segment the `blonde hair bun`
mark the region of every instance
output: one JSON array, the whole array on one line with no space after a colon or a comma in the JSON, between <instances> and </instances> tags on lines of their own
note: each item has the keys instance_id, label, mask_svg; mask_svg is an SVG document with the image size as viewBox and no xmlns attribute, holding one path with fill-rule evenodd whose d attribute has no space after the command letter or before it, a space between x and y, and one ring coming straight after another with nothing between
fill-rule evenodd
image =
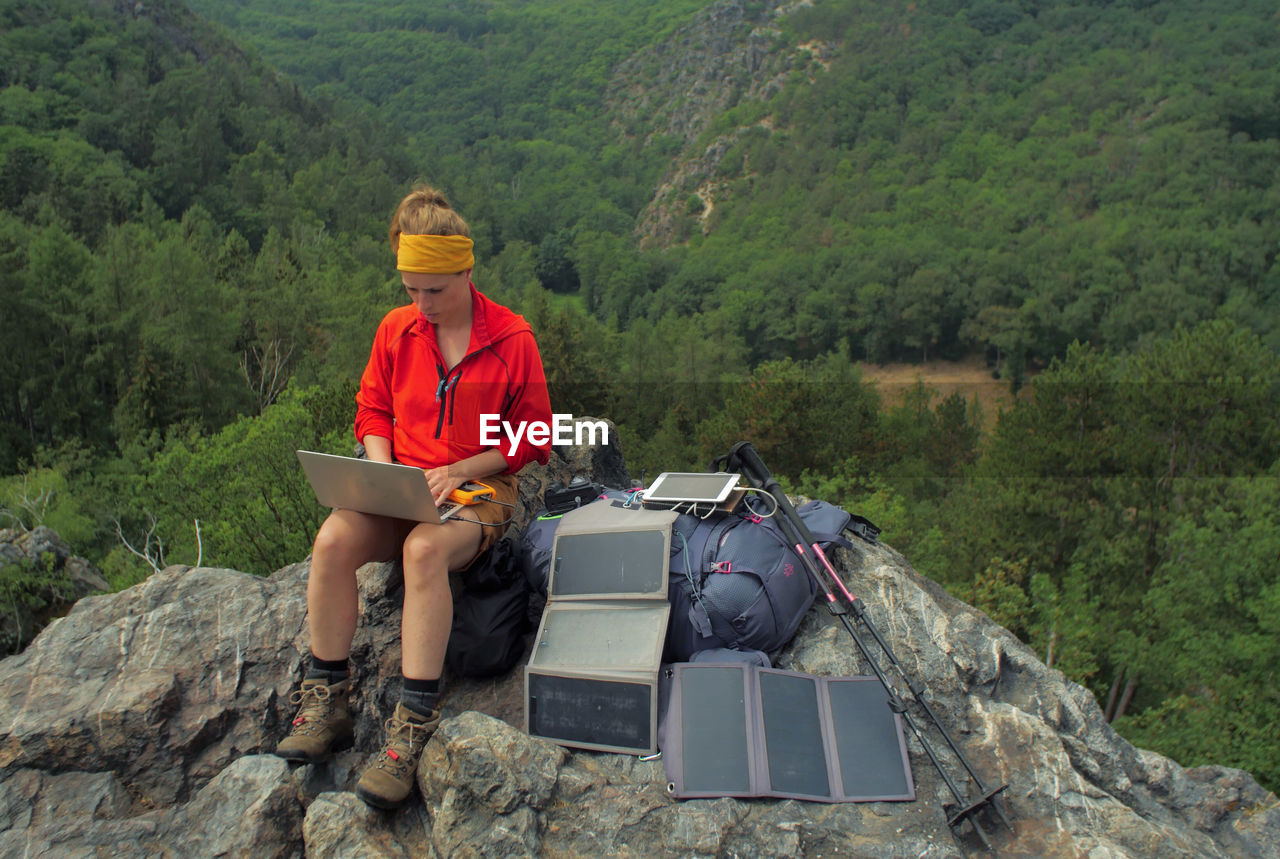
<instances>
[{"instance_id":1,"label":"blonde hair bun","mask_svg":"<svg viewBox=\"0 0 1280 859\"><path fill-rule=\"evenodd\" d=\"M429 185L417 185L400 203L391 219L389 227L389 240L394 253L398 250L399 238L401 234L450 236L454 235L470 237L469 228L466 222L450 205L443 193Z\"/></svg>"}]
</instances>

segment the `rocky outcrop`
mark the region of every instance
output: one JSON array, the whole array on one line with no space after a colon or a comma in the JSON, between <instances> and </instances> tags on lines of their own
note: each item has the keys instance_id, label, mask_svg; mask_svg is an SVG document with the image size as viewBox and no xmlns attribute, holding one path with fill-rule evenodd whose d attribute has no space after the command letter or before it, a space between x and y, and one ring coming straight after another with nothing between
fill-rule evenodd
<instances>
[{"instance_id":1,"label":"rocky outcrop","mask_svg":"<svg viewBox=\"0 0 1280 859\"><path fill-rule=\"evenodd\" d=\"M73 554L67 544L51 529L40 525L32 530L0 529L0 568L8 567L17 569L0 569L0 575L23 580L23 587L19 588L16 580L8 604L0 608L0 653L13 653L24 647L49 620L66 612L74 602L84 596L109 590L109 584L87 560Z\"/></svg>"},{"instance_id":2,"label":"rocky outcrop","mask_svg":"<svg viewBox=\"0 0 1280 859\"><path fill-rule=\"evenodd\" d=\"M349 793L397 691L400 580L395 564L369 565L360 571L360 627L354 651L356 747L319 766L290 766L268 754L292 714L286 696L299 679L307 644L304 561L263 579L226 569L172 567L123 593L85 598L22 653L0 664L0 855L141 855L392 856L503 855L759 855L962 856L974 847L945 826L945 788L915 742L908 740L919 799L913 802L828 805L787 800L672 800L660 761L565 749L522 733L521 671L496 680L451 682L443 725L427 745L412 801L395 813L374 812ZM842 576L863 599L901 661L927 684L940 715L988 779L1009 783L1006 803L1014 828L993 836L1005 855L1132 856L1279 856L1280 805L1246 773L1220 767L1188 768L1130 745L1110 729L1090 694L1047 667L1011 635L919 575L892 548L859 543L834 555ZM782 667L828 676L866 673L845 631L815 607L779 661ZM614 453L598 449L577 452L532 475L532 485L622 466Z\"/></svg>"},{"instance_id":3,"label":"rocky outcrop","mask_svg":"<svg viewBox=\"0 0 1280 859\"><path fill-rule=\"evenodd\" d=\"M664 41L620 63L612 74L609 97L616 123L625 131L653 136L670 134L686 145L695 141L717 115L734 106L741 98L764 99L778 91L785 65L774 53L777 31L769 26L782 3L772 0L751 3L745 0L719 0Z\"/></svg>"},{"instance_id":4,"label":"rocky outcrop","mask_svg":"<svg viewBox=\"0 0 1280 859\"><path fill-rule=\"evenodd\" d=\"M642 246L665 246L679 240L690 194L700 197L704 224L718 199L728 193L729 185L718 169L727 152L748 129L737 126L708 140L700 139L719 116L743 102L764 102L779 92L793 71L809 67L822 68L835 47L815 42L800 47L783 44L775 21L802 6L812 5L812 0L800 2L719 0L664 41L621 62L612 74L607 101L618 133L654 143L661 137L679 150L638 221L637 232ZM767 121L749 126L771 129Z\"/></svg>"}]
</instances>

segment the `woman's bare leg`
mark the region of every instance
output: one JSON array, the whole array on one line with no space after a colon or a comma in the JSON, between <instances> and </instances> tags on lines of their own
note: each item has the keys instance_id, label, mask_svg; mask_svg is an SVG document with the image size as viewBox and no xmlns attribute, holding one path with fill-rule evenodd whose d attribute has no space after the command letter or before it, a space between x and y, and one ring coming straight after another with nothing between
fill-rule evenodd
<instances>
[{"instance_id":1,"label":"woman's bare leg","mask_svg":"<svg viewBox=\"0 0 1280 859\"><path fill-rule=\"evenodd\" d=\"M452 521L443 525L421 524L414 528L404 541L403 552L405 591L402 619L402 672L405 677L424 680L438 679L441 675L452 622L452 597L449 584L449 570L459 569L473 558L480 543L481 527L476 523Z\"/></svg>"},{"instance_id":2,"label":"woman's bare leg","mask_svg":"<svg viewBox=\"0 0 1280 859\"><path fill-rule=\"evenodd\" d=\"M389 518L340 509L332 512L317 533L310 566L307 590L308 617L313 655L324 660L342 661L348 657L357 622L358 604L356 570L366 562L392 559L399 549L400 536L404 533L405 523Z\"/></svg>"}]
</instances>

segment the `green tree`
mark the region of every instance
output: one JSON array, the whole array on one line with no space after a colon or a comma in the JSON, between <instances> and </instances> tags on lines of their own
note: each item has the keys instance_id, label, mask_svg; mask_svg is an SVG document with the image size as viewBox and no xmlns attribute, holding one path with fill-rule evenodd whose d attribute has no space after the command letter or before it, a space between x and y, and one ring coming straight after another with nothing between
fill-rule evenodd
<instances>
[{"instance_id":1,"label":"green tree","mask_svg":"<svg viewBox=\"0 0 1280 859\"><path fill-rule=\"evenodd\" d=\"M722 410L699 427L699 438L705 461L725 453L736 441L750 440L776 475L797 480L805 471L824 472L847 458L880 448L878 411L879 399L873 388L863 382L859 372L846 355L833 354L804 364L786 360L762 364L743 381L729 385Z\"/></svg>"},{"instance_id":2,"label":"green tree","mask_svg":"<svg viewBox=\"0 0 1280 859\"><path fill-rule=\"evenodd\" d=\"M329 388L288 391L258 418L242 417L211 436L194 433L173 436L149 458L140 472L122 474L117 496L123 507L112 512L135 548L144 544L147 531L162 542L166 563L202 563L266 574L305 557L324 514L293 454L299 448L349 454L354 442L350 435L350 418L354 411L354 385L342 384Z\"/></svg>"},{"instance_id":3,"label":"green tree","mask_svg":"<svg viewBox=\"0 0 1280 859\"><path fill-rule=\"evenodd\" d=\"M1246 768L1267 785L1280 782L1280 736L1276 730L1276 713L1280 711L1274 666L1280 663L1280 629L1277 625L1280 589L1274 574L1280 504L1280 471L1275 467L1256 477L1177 481L1178 495L1183 499L1163 539L1162 560L1143 599L1140 621L1148 630L1134 668L1143 679L1133 715L1119 722L1117 727L1136 741L1192 765L1210 762Z\"/></svg>"},{"instance_id":4,"label":"green tree","mask_svg":"<svg viewBox=\"0 0 1280 859\"><path fill-rule=\"evenodd\" d=\"M1205 714L1221 700L1242 709L1238 731L1256 731L1253 741L1268 749L1266 721L1241 699L1245 688L1265 688L1268 681L1233 660L1251 661L1267 632L1257 612L1271 600L1269 580L1251 553L1267 549L1241 499L1257 500L1275 488L1277 383L1280 360L1251 333L1219 321L1177 331L1139 351L1118 355L1078 346L1034 381L1034 396L1000 417L989 454L979 463L967 488L940 508L953 538L944 548L950 570L988 570L967 583L962 573L956 584L1000 605L1013 605L1006 585L1021 583L1031 601L1019 631L1069 676L1092 687L1118 725L1134 724L1144 737L1160 737L1159 719L1167 718L1170 732L1159 742L1171 749L1208 725ZM998 558L1018 557L1025 575L1000 580ZM1237 545L1236 530L1250 534Z\"/></svg>"}]
</instances>

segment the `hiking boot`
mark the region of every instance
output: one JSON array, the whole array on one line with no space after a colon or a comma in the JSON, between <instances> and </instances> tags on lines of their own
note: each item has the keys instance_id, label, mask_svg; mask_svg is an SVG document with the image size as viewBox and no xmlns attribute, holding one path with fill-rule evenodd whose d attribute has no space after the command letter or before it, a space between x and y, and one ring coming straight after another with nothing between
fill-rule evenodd
<instances>
[{"instance_id":1,"label":"hiking boot","mask_svg":"<svg viewBox=\"0 0 1280 859\"><path fill-rule=\"evenodd\" d=\"M404 801L412 790L418 760L428 739L441 721L441 713L436 709L428 719L421 716L399 703L393 715L386 723L387 740L384 747L365 771L356 788L356 794L366 803L377 808L386 809L394 808Z\"/></svg>"},{"instance_id":2,"label":"hiking boot","mask_svg":"<svg viewBox=\"0 0 1280 859\"><path fill-rule=\"evenodd\" d=\"M345 680L329 686L321 679L304 680L300 688L291 695L290 702L300 706L288 736L278 744L274 754L287 760L314 763L328 756L336 744L351 738L353 723L349 710L347 695L351 681Z\"/></svg>"}]
</instances>

